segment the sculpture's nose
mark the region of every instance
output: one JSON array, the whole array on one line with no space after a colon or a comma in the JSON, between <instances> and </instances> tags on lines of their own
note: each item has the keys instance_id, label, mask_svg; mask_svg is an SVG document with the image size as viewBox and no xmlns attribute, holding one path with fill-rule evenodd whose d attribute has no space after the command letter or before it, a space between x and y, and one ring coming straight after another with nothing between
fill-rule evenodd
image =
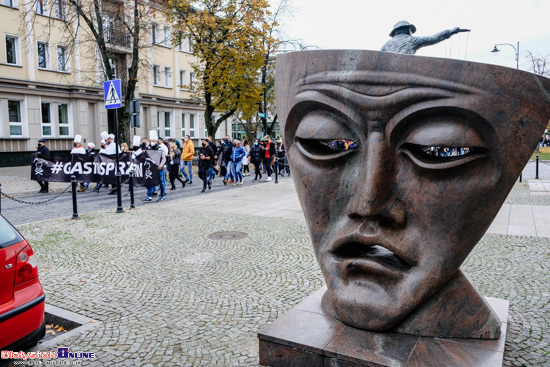
<instances>
[{"instance_id":1,"label":"sculpture's nose","mask_svg":"<svg viewBox=\"0 0 550 367\"><path fill-rule=\"evenodd\" d=\"M398 198L398 192L400 185L396 181L396 175L394 158L381 133L374 133L369 136L366 149L363 153L365 157L362 162L355 186L355 190L347 206L347 214L350 219L357 220L364 220L377 221L380 226L387 227L401 227L405 225L406 219L406 213L404 205Z\"/></svg>"}]
</instances>

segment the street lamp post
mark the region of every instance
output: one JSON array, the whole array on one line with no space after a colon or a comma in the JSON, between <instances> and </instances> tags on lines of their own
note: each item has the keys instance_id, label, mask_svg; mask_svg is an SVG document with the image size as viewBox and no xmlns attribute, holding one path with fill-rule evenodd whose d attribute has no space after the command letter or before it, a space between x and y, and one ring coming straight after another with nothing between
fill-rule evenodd
<instances>
[{"instance_id":1,"label":"street lamp post","mask_svg":"<svg viewBox=\"0 0 550 367\"><path fill-rule=\"evenodd\" d=\"M515 52L516 67L519 71L519 54L520 50L519 45L519 40L517 43L517 47L509 43L505 43L495 44L493 49L491 52L495 53L501 51L496 47L502 45L507 45L513 48Z\"/></svg>"}]
</instances>

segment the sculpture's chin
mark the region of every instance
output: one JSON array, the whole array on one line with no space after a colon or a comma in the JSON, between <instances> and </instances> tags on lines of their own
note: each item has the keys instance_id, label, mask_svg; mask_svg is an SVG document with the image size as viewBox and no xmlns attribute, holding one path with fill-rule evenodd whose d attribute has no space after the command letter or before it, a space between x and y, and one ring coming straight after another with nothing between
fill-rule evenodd
<instances>
[{"instance_id":1,"label":"sculpture's chin","mask_svg":"<svg viewBox=\"0 0 550 367\"><path fill-rule=\"evenodd\" d=\"M371 296L364 296L368 291L364 289L358 289L358 286L348 286L344 289L340 289L335 292L328 290L323 296L322 303L322 307L325 313L352 327L364 330L379 332L385 332L390 331L395 328L409 311L391 302L387 304L387 299L393 298L386 294L374 294Z\"/></svg>"}]
</instances>

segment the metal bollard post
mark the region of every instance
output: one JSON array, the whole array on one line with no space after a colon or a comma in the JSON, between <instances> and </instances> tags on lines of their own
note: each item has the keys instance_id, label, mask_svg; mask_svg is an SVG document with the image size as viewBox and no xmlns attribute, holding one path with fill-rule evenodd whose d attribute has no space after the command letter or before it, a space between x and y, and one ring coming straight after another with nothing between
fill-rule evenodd
<instances>
[{"instance_id":1,"label":"metal bollard post","mask_svg":"<svg viewBox=\"0 0 550 367\"><path fill-rule=\"evenodd\" d=\"M76 176L72 175L71 178L72 191L73 211L72 219L76 219L78 218L77 203L77 196L76 191L77 185L76 180Z\"/></svg>"},{"instance_id":2,"label":"metal bollard post","mask_svg":"<svg viewBox=\"0 0 550 367\"><path fill-rule=\"evenodd\" d=\"M2 195L1 182L0 184L0 214L1 212L1 203Z\"/></svg>"},{"instance_id":3,"label":"metal bollard post","mask_svg":"<svg viewBox=\"0 0 550 367\"><path fill-rule=\"evenodd\" d=\"M133 184L134 172L132 169L129 174L129 183L130 201L130 209L135 208L134 201L134 189Z\"/></svg>"},{"instance_id":4,"label":"metal bollard post","mask_svg":"<svg viewBox=\"0 0 550 367\"><path fill-rule=\"evenodd\" d=\"M520 173L519 181L521 184L522 180L522 173Z\"/></svg>"},{"instance_id":5,"label":"metal bollard post","mask_svg":"<svg viewBox=\"0 0 550 367\"><path fill-rule=\"evenodd\" d=\"M536 175L535 179L539 179L539 155L536 155Z\"/></svg>"},{"instance_id":6,"label":"metal bollard post","mask_svg":"<svg viewBox=\"0 0 550 367\"><path fill-rule=\"evenodd\" d=\"M278 183L278 160L274 158L275 160L274 168L275 172L275 183Z\"/></svg>"},{"instance_id":7,"label":"metal bollard post","mask_svg":"<svg viewBox=\"0 0 550 367\"><path fill-rule=\"evenodd\" d=\"M118 169L116 173L117 187L117 208L116 213L123 213L124 211L122 206L121 189L121 184L122 186L121 179L121 174L119 170Z\"/></svg>"}]
</instances>

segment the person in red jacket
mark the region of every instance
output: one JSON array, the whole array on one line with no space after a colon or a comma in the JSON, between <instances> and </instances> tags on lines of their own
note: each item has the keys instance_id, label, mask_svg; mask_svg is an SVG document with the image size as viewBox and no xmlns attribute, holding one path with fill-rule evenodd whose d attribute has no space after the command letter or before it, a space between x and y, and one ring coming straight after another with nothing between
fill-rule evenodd
<instances>
[{"instance_id":1,"label":"person in red jacket","mask_svg":"<svg viewBox=\"0 0 550 367\"><path fill-rule=\"evenodd\" d=\"M269 135L265 135L264 138L264 143L262 149L262 150L264 154L264 166L266 169L268 177L267 176L266 181L271 181L272 167L271 167L273 160L274 159L276 150L275 149L275 145L271 139Z\"/></svg>"}]
</instances>

